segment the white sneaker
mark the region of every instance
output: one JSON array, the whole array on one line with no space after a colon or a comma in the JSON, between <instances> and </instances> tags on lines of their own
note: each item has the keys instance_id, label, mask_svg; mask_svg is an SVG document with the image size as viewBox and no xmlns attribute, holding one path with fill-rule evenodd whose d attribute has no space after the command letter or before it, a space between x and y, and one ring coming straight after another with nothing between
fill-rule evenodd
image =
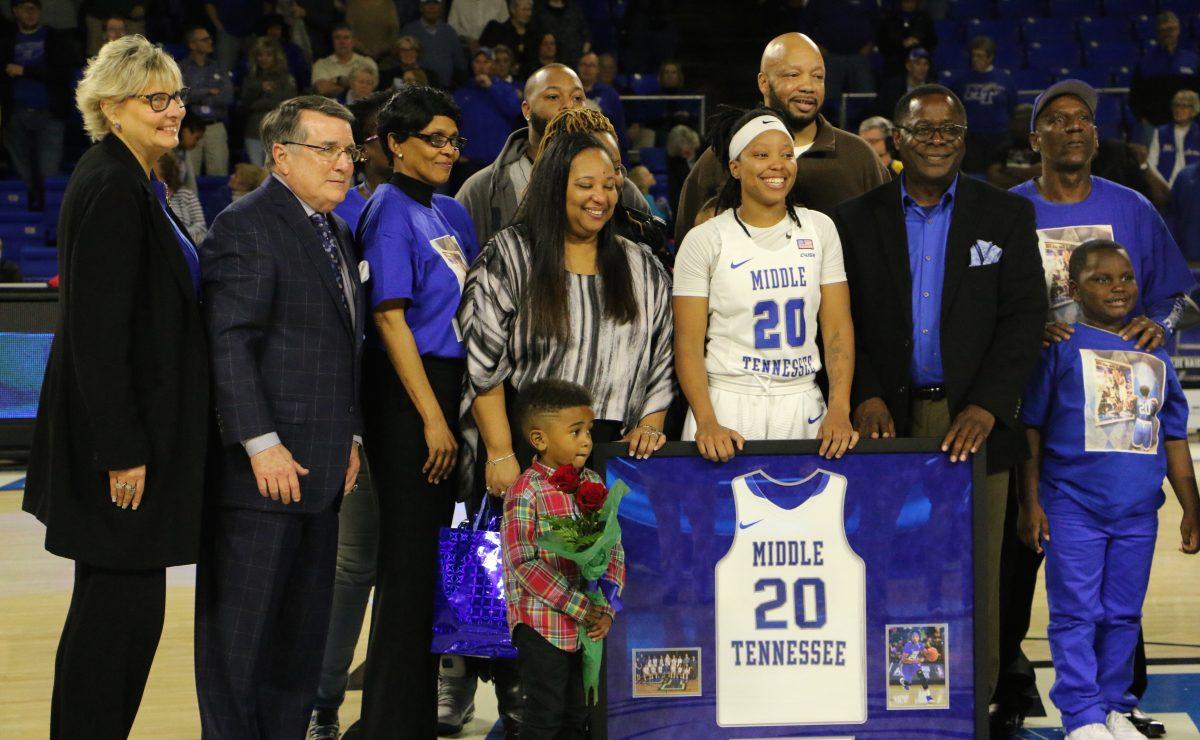
<instances>
[{"instance_id":1,"label":"white sneaker","mask_svg":"<svg viewBox=\"0 0 1200 740\"><path fill-rule=\"evenodd\" d=\"M1113 735L1109 731L1105 725L1098 723L1092 723L1077 728L1066 735L1065 740L1113 740Z\"/></svg>"},{"instance_id":2,"label":"white sneaker","mask_svg":"<svg viewBox=\"0 0 1200 740\"><path fill-rule=\"evenodd\" d=\"M1139 732L1129 719L1122 714L1116 711L1110 711L1107 716L1106 721L1106 726L1114 739L1119 740L1143 740L1144 736Z\"/></svg>"}]
</instances>

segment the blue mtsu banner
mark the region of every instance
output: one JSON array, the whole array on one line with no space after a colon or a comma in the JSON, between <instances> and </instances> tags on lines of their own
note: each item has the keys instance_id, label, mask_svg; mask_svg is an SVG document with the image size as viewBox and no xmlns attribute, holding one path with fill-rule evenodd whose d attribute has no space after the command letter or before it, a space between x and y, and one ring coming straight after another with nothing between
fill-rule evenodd
<instances>
[{"instance_id":1,"label":"blue mtsu banner","mask_svg":"<svg viewBox=\"0 0 1200 740\"><path fill-rule=\"evenodd\" d=\"M628 571L623 608L607 640L608 735L613 738L920 737L974 737L986 720L986 702L976 698L973 543L976 523L972 492L982 464L952 464L933 441L869 441L839 461L819 458L814 442L752 442L732 461L716 465L694 455L694 445L672 444L647 461L622 456L620 446L606 446L598 463L610 485L621 479L632 489L619 510Z\"/></svg>"}]
</instances>

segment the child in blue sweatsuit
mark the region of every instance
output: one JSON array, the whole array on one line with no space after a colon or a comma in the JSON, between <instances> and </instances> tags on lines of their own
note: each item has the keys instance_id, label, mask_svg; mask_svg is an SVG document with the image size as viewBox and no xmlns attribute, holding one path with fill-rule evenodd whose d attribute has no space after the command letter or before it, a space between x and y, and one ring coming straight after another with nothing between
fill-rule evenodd
<instances>
[{"instance_id":1,"label":"child in blue sweatsuit","mask_svg":"<svg viewBox=\"0 0 1200 740\"><path fill-rule=\"evenodd\" d=\"M1147 353L1120 335L1137 303L1138 288L1130 258L1118 243L1095 239L1076 248L1069 261L1070 292L1082 312L1070 338L1046 348L1025 399L1022 416L1032 453L1024 468L1020 533L1025 544L1046 555L1046 586L1049 610L1049 642L1057 677L1049 695L1061 713L1068 740L1141 739L1140 735L1124 715L1137 704L1129 690L1133 674L1133 659L1154 550L1164 474L1169 480L1183 509L1181 551L1191 554L1200 550L1200 504L1187 437L1188 406L1168 355L1160 349Z\"/></svg>"}]
</instances>

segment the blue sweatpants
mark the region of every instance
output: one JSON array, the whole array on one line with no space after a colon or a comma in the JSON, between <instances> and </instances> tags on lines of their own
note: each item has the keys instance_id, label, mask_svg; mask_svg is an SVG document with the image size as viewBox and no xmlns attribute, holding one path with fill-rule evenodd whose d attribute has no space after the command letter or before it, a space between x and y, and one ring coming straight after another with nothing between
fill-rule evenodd
<instances>
[{"instance_id":1,"label":"blue sweatpants","mask_svg":"<svg viewBox=\"0 0 1200 740\"><path fill-rule=\"evenodd\" d=\"M1048 637L1057 677L1049 695L1061 712L1066 733L1089 723L1104 723L1108 711L1128 712L1138 703L1129 690L1133 674L1133 660L1157 533L1157 514L1153 512L1115 519L1102 518L1057 492L1052 498L1044 495L1042 503L1049 521L1050 541L1043 544L1046 554L1046 584L1049 612Z\"/></svg>"}]
</instances>

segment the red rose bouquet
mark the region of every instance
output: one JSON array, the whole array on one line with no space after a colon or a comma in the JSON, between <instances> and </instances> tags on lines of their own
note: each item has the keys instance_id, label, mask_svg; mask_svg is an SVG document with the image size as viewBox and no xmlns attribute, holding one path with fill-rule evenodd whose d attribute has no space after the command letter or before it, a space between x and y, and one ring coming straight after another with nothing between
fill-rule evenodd
<instances>
[{"instance_id":1,"label":"red rose bouquet","mask_svg":"<svg viewBox=\"0 0 1200 740\"><path fill-rule=\"evenodd\" d=\"M620 528L616 514L621 500L629 488L620 480L610 490L603 483L582 480L578 470L568 465L556 469L550 480L560 491L573 495L579 514L571 517L546 516L551 531L538 538L538 547L576 563L586 584L584 592L595 605L606 606L613 600L614 611L620 607L615 602L615 590L609 582L602 578L609 568L614 548L620 541ZM583 655L584 688L589 704L593 703L594 691L598 689L600 664L603 652L603 640L593 640L581 628L580 639Z\"/></svg>"}]
</instances>

